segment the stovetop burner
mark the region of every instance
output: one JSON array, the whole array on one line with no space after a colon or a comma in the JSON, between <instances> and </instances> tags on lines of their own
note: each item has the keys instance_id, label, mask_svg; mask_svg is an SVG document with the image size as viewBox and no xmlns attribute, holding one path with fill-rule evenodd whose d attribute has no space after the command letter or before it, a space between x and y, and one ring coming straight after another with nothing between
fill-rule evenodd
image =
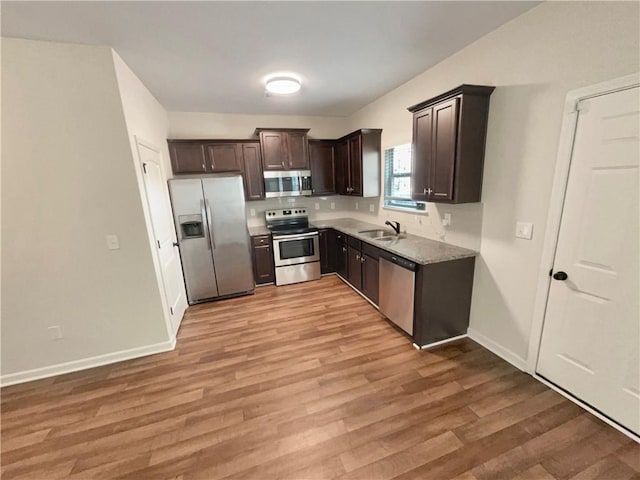
<instances>
[{"instance_id":1,"label":"stovetop burner","mask_svg":"<svg viewBox=\"0 0 640 480\"><path fill-rule=\"evenodd\" d=\"M265 212L266 226L272 233L282 235L289 235L313 232L317 232L319 229L308 222L308 217L306 208L297 207L299 208L276 210L269 210Z\"/></svg>"}]
</instances>

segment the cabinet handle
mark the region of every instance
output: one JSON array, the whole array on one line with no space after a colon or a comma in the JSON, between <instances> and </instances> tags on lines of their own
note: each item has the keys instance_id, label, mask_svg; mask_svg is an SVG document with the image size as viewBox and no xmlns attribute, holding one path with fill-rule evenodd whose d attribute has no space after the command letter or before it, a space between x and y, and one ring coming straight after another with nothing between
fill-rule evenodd
<instances>
[{"instance_id":1,"label":"cabinet handle","mask_svg":"<svg viewBox=\"0 0 640 480\"><path fill-rule=\"evenodd\" d=\"M432 189L431 188L427 188L425 187L423 191L423 194L428 195L426 194L430 195L432 193Z\"/></svg>"},{"instance_id":2,"label":"cabinet handle","mask_svg":"<svg viewBox=\"0 0 640 480\"><path fill-rule=\"evenodd\" d=\"M359 254L356 254L356 260L360 260L361 258Z\"/></svg>"},{"instance_id":3,"label":"cabinet handle","mask_svg":"<svg viewBox=\"0 0 640 480\"><path fill-rule=\"evenodd\" d=\"M360 258L361 263L365 263L365 258L363 257Z\"/></svg>"},{"instance_id":4,"label":"cabinet handle","mask_svg":"<svg viewBox=\"0 0 640 480\"><path fill-rule=\"evenodd\" d=\"M343 253L346 253L347 251L346 247L343 246L342 249Z\"/></svg>"},{"instance_id":5,"label":"cabinet handle","mask_svg":"<svg viewBox=\"0 0 640 480\"><path fill-rule=\"evenodd\" d=\"M206 170L206 166L205 163L202 163L202 170Z\"/></svg>"}]
</instances>

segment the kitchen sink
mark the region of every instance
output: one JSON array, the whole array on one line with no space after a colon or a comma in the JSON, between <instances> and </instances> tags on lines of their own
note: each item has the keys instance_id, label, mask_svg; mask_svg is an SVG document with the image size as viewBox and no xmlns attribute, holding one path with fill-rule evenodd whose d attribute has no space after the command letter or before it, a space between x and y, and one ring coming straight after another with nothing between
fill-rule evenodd
<instances>
[{"instance_id":1,"label":"kitchen sink","mask_svg":"<svg viewBox=\"0 0 640 480\"><path fill-rule=\"evenodd\" d=\"M375 240L381 242L386 242L384 243L400 240L406 238L406 235L401 234L399 235L391 234L393 235L389 235L377 237L376 236Z\"/></svg>"},{"instance_id":2,"label":"kitchen sink","mask_svg":"<svg viewBox=\"0 0 640 480\"><path fill-rule=\"evenodd\" d=\"M384 229L373 229L369 230L358 231L358 235L359 234L363 236L375 239L383 238L393 236L396 234L392 231Z\"/></svg>"}]
</instances>

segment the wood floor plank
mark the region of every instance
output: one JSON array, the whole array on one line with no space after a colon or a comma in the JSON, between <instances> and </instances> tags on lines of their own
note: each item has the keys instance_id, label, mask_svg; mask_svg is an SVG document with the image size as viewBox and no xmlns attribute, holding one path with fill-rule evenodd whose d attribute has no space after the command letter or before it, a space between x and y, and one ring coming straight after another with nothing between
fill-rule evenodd
<instances>
[{"instance_id":1,"label":"wood floor plank","mask_svg":"<svg viewBox=\"0 0 640 480\"><path fill-rule=\"evenodd\" d=\"M255 295L189 307L174 351L1 389L1 478L148 479L355 479L435 479L482 480L507 478L530 479L624 479L640 477L640 446L467 338L424 351L414 350L410 340L380 316L377 310L333 275L317 281L287 286L258 288Z\"/></svg>"}]
</instances>

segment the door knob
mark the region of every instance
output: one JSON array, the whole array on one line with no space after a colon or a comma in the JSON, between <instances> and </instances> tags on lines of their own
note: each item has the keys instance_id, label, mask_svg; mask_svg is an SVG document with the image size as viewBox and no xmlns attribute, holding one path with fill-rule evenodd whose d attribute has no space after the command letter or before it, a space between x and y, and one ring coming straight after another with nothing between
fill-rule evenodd
<instances>
[{"instance_id":1,"label":"door knob","mask_svg":"<svg viewBox=\"0 0 640 480\"><path fill-rule=\"evenodd\" d=\"M553 274L553 278L556 280L564 281L568 279L568 274L562 271L560 271Z\"/></svg>"}]
</instances>

